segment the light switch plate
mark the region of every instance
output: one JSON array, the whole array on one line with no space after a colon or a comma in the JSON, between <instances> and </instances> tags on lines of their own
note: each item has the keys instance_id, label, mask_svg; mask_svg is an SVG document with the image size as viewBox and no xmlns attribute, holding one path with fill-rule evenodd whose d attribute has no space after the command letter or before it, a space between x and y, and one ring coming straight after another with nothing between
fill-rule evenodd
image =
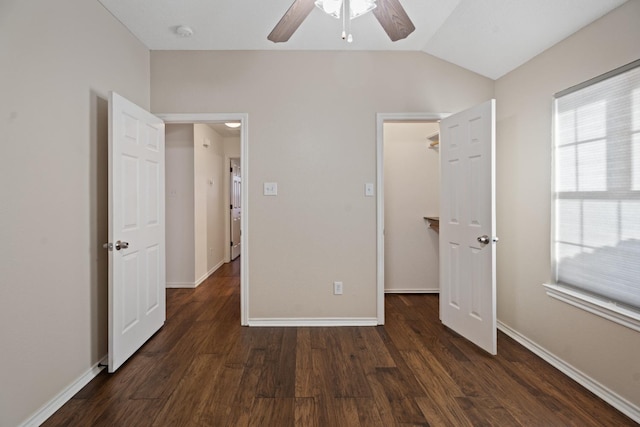
<instances>
[{"instance_id":1,"label":"light switch plate","mask_svg":"<svg viewBox=\"0 0 640 427\"><path fill-rule=\"evenodd\" d=\"M369 197L373 197L375 192L374 185L373 183L366 183L365 186L365 196Z\"/></svg>"},{"instance_id":2,"label":"light switch plate","mask_svg":"<svg viewBox=\"0 0 640 427\"><path fill-rule=\"evenodd\" d=\"M277 183L273 182L264 182L264 193L262 193L266 196L277 196L278 192L278 190Z\"/></svg>"}]
</instances>

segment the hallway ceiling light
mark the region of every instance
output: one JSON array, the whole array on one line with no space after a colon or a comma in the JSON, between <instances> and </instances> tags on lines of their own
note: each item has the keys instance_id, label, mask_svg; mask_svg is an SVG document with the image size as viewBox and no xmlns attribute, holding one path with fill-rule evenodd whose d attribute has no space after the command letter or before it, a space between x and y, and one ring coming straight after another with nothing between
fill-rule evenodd
<instances>
[{"instance_id":1,"label":"hallway ceiling light","mask_svg":"<svg viewBox=\"0 0 640 427\"><path fill-rule=\"evenodd\" d=\"M225 125L230 128L237 128L241 126L241 123L239 122L225 122Z\"/></svg>"},{"instance_id":2,"label":"hallway ceiling light","mask_svg":"<svg viewBox=\"0 0 640 427\"><path fill-rule=\"evenodd\" d=\"M176 27L175 31L178 36L185 38L191 37L194 33L193 29L188 26L184 25L179 25L181 26Z\"/></svg>"}]
</instances>

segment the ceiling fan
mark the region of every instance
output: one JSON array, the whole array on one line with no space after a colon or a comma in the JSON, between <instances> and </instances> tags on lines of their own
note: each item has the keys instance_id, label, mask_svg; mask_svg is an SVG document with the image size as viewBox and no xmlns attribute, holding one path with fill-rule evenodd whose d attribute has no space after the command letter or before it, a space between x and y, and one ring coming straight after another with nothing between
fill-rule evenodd
<instances>
[{"instance_id":1,"label":"ceiling fan","mask_svg":"<svg viewBox=\"0 0 640 427\"><path fill-rule=\"evenodd\" d=\"M292 35L316 6L328 14L337 18L342 16L343 24L342 38L352 42L352 37L350 33L350 20L365 13L372 11L374 15L390 38L394 42L405 38L415 30L413 23L398 0L295 0L268 36L268 40L276 43L288 41Z\"/></svg>"}]
</instances>

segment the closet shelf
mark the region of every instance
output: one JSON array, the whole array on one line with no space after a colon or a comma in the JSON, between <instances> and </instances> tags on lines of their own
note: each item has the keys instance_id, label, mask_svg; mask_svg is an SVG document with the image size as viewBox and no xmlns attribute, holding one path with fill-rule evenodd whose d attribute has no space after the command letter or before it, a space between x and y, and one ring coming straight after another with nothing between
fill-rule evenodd
<instances>
[{"instance_id":1,"label":"closet shelf","mask_svg":"<svg viewBox=\"0 0 640 427\"><path fill-rule=\"evenodd\" d=\"M424 217L425 221L426 219L429 224L429 227L434 230L434 231L439 232L439 217Z\"/></svg>"}]
</instances>

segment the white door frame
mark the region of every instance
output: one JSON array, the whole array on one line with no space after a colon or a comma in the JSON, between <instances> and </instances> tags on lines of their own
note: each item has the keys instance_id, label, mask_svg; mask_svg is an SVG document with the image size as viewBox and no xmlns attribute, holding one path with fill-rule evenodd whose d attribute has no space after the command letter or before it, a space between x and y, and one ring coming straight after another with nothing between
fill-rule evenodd
<instances>
[{"instance_id":1,"label":"white door frame","mask_svg":"<svg viewBox=\"0 0 640 427\"><path fill-rule=\"evenodd\" d=\"M242 206L241 217L241 272L240 295L241 325L247 326L249 315L248 311L249 303L249 273L248 239L249 235L248 218L249 207L248 200L249 164L248 113L211 113L173 114L157 114L155 115L169 124L210 123L218 123L228 121L240 121L241 125L241 159L243 171L243 177L241 187Z\"/></svg>"},{"instance_id":2,"label":"white door frame","mask_svg":"<svg viewBox=\"0 0 640 427\"><path fill-rule=\"evenodd\" d=\"M385 287L384 278L384 210L384 151L383 126L385 121L423 122L428 121L438 121L450 115L450 113L376 113L376 155L377 159L376 172L377 187L376 196L377 219L376 222L377 262L377 323L382 326L385 322L384 303L384 291ZM427 142L425 138L425 150Z\"/></svg>"}]
</instances>

